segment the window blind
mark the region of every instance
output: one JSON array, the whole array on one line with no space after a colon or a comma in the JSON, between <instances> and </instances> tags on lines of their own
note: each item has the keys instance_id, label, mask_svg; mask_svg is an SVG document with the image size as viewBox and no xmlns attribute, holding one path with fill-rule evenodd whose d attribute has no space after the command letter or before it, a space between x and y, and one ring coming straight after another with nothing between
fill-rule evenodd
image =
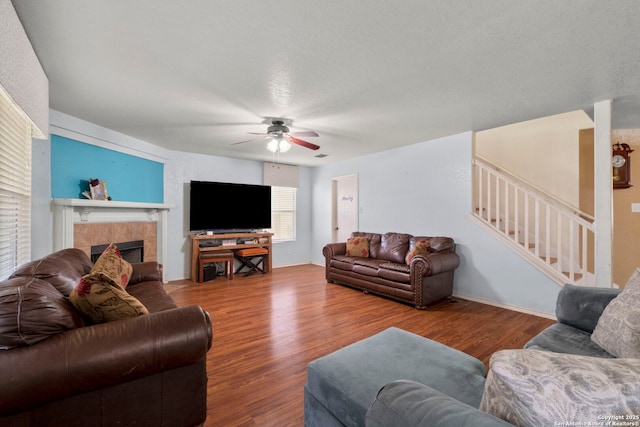
<instances>
[{"instance_id":1,"label":"window blind","mask_svg":"<svg viewBox=\"0 0 640 427\"><path fill-rule=\"evenodd\" d=\"M31 218L31 124L14 105L5 93L0 90L0 280L5 279L14 271L17 266L30 260L31 247L30 224Z\"/></svg>"},{"instance_id":2,"label":"window blind","mask_svg":"<svg viewBox=\"0 0 640 427\"><path fill-rule=\"evenodd\" d=\"M278 241L295 240L296 236L296 188L290 187L272 187L272 223L273 241Z\"/></svg>"}]
</instances>

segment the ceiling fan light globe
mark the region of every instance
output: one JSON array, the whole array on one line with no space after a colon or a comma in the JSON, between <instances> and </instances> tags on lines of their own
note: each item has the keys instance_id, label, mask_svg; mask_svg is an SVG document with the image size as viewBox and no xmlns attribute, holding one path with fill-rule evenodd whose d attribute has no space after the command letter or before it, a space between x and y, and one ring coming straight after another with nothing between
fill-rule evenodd
<instances>
[{"instance_id":1,"label":"ceiling fan light globe","mask_svg":"<svg viewBox=\"0 0 640 427\"><path fill-rule=\"evenodd\" d=\"M280 141L279 144L278 148L281 153L284 153L288 151L291 147L291 143L284 139Z\"/></svg>"},{"instance_id":2,"label":"ceiling fan light globe","mask_svg":"<svg viewBox=\"0 0 640 427\"><path fill-rule=\"evenodd\" d=\"M267 149L272 152L274 153L278 151L279 146L278 144L278 140L274 139L272 139L268 142L267 147Z\"/></svg>"}]
</instances>

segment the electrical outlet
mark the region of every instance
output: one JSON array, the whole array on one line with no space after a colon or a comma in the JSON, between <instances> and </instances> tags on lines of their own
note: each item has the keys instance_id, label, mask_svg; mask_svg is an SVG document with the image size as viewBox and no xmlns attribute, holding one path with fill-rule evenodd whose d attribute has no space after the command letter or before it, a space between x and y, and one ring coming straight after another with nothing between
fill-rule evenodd
<instances>
[{"instance_id":1,"label":"electrical outlet","mask_svg":"<svg viewBox=\"0 0 640 427\"><path fill-rule=\"evenodd\" d=\"M631 211L635 213L640 213L640 203L632 203L631 206Z\"/></svg>"}]
</instances>

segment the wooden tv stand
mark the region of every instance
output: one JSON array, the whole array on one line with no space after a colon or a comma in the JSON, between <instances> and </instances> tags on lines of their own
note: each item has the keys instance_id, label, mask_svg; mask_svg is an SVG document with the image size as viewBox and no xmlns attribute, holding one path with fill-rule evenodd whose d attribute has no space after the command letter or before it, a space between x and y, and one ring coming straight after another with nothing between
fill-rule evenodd
<instances>
[{"instance_id":1,"label":"wooden tv stand","mask_svg":"<svg viewBox=\"0 0 640 427\"><path fill-rule=\"evenodd\" d=\"M230 233L226 234L200 235L191 235L192 242L191 271L191 280L198 283L198 261L200 252L211 251L226 251L254 247L266 248L268 253L264 263L265 272L270 272L272 269L272 233ZM227 245L223 245L221 241L228 240L237 240L240 239L257 239L265 243L250 243ZM219 241L221 245L213 246L200 246L200 244L208 241L213 242ZM230 267L233 269L233 265Z\"/></svg>"}]
</instances>

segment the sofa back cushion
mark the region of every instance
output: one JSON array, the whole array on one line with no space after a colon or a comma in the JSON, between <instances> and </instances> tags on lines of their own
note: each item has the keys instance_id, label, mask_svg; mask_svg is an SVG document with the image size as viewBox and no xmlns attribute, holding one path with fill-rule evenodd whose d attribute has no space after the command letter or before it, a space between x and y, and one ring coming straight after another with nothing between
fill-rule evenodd
<instances>
[{"instance_id":1,"label":"sofa back cushion","mask_svg":"<svg viewBox=\"0 0 640 427\"><path fill-rule=\"evenodd\" d=\"M377 258L397 263L405 263L405 258L409 249L409 240L412 236L408 234L390 232L382 235L381 240L381 247Z\"/></svg>"},{"instance_id":2,"label":"sofa back cushion","mask_svg":"<svg viewBox=\"0 0 640 427\"><path fill-rule=\"evenodd\" d=\"M55 334L84 326L85 324L81 316L70 303L52 284L33 277L16 277L0 283L0 349L4 350L19 346L34 344Z\"/></svg>"},{"instance_id":3,"label":"sofa back cushion","mask_svg":"<svg viewBox=\"0 0 640 427\"><path fill-rule=\"evenodd\" d=\"M416 243L422 240L429 240L430 247L429 252L455 252L455 244L453 239L449 237L414 236L407 234L390 232L385 234L362 232L352 232L352 237L366 237L369 241L369 257L382 259L398 263L405 263L407 253L415 247Z\"/></svg>"},{"instance_id":4,"label":"sofa back cushion","mask_svg":"<svg viewBox=\"0 0 640 427\"><path fill-rule=\"evenodd\" d=\"M351 237L362 237L366 238L369 242L369 257L373 258L377 258L380 252L381 240L381 235L377 233L353 232Z\"/></svg>"},{"instance_id":5,"label":"sofa back cushion","mask_svg":"<svg viewBox=\"0 0 640 427\"><path fill-rule=\"evenodd\" d=\"M50 283L63 295L68 297L79 281L81 277L90 272L93 264L85 252L79 249L71 248L56 252L38 260L21 265L9 278L23 277L40 279Z\"/></svg>"}]
</instances>

